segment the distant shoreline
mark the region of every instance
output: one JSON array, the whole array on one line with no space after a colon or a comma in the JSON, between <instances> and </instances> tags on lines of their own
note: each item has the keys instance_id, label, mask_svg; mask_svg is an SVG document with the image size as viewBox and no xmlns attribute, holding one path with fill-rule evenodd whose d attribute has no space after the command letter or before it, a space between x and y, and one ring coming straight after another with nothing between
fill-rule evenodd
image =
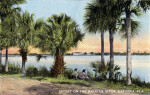
<instances>
[{"instance_id":1,"label":"distant shoreline","mask_svg":"<svg viewBox=\"0 0 150 95\"><path fill-rule=\"evenodd\" d=\"M84 54L80 55L66 54L64 55L77 56L93 56L102 55L100 54L92 54L88 55ZM150 55L150 53L134 53L131 55ZM30 56L43 55L52 55L50 54L27 54ZM123 53L119 53L115 54L114 52L114 55L122 55L120 56L125 55L127 54ZM19 54L7 54L9 55L21 55ZM105 53L105 55L109 55L109 53ZM2 54L5 55L6 55L6 54Z\"/></svg>"}]
</instances>

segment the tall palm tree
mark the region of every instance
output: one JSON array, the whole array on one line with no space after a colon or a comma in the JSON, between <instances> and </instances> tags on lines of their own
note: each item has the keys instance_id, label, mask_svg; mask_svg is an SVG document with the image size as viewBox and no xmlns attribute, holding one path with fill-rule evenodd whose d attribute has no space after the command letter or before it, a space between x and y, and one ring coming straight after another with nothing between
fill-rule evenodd
<instances>
[{"instance_id":1,"label":"tall palm tree","mask_svg":"<svg viewBox=\"0 0 150 95\"><path fill-rule=\"evenodd\" d=\"M147 11L150 7L150 2L148 1L139 0L136 2L133 0L120 0L121 4L118 8L118 9L122 9L120 11L124 12L126 17L126 27L127 43L127 56L126 54L127 58L126 56L127 60L126 58L127 73L126 75L127 79L127 83L125 84L130 85L132 84L131 79L132 73L132 69L131 54L131 17L134 13L135 16L139 16L140 11L139 10Z\"/></svg>"},{"instance_id":2,"label":"tall palm tree","mask_svg":"<svg viewBox=\"0 0 150 95\"><path fill-rule=\"evenodd\" d=\"M20 76L25 76L25 63L27 60L27 56L29 51L28 48L30 44L31 46L33 39L32 41L33 37L34 27L34 23L33 14L30 15L27 11L25 12L22 14L21 13L19 17L18 15L17 23L18 25L17 38L16 43L18 48L20 49L19 52L22 58L22 75Z\"/></svg>"},{"instance_id":3,"label":"tall palm tree","mask_svg":"<svg viewBox=\"0 0 150 95\"><path fill-rule=\"evenodd\" d=\"M91 32L94 32L100 30L109 30L109 34L110 48L110 61L113 65L114 63L113 46L114 34L117 30L117 24L119 19L121 15L121 12L120 11L116 11L118 5L118 1L108 0L96 0L96 2L92 2L90 5L89 3L86 9L87 11L85 17L86 18L85 21L86 28ZM101 56L102 62L104 65L104 39L103 32L101 32L101 48L102 46L101 50L102 52ZM112 75L110 71L110 78L112 78Z\"/></svg>"},{"instance_id":4,"label":"tall palm tree","mask_svg":"<svg viewBox=\"0 0 150 95\"><path fill-rule=\"evenodd\" d=\"M1 68L2 64L1 65L2 62L2 47L3 47L1 42L2 42L0 39L0 72L2 70L2 66ZM1 27L1 21L0 24L0 34L2 32ZM0 38L1 40L1 35Z\"/></svg>"},{"instance_id":5,"label":"tall palm tree","mask_svg":"<svg viewBox=\"0 0 150 95\"><path fill-rule=\"evenodd\" d=\"M27 2L24 0L0 0L0 17L2 25L1 29L2 31L0 32L4 31L3 27L3 23L8 14L10 14L11 10L12 12L12 6L13 8L15 4L16 5L21 4ZM1 66L2 58L2 49L4 48L1 48L0 51L0 64ZM3 39L0 39L0 41L1 40ZM3 41L1 41L1 42L2 42Z\"/></svg>"},{"instance_id":6,"label":"tall palm tree","mask_svg":"<svg viewBox=\"0 0 150 95\"><path fill-rule=\"evenodd\" d=\"M98 4L97 2L90 2L92 3L88 3L87 7L85 9L86 11L84 24L86 28L87 31L91 33L101 32L101 60L102 64L103 64L102 68L106 66L103 66L105 65L104 54L104 31L108 30L107 29L107 23L105 21L106 19L105 10L103 10L104 6L105 5L101 4L102 2Z\"/></svg>"},{"instance_id":7,"label":"tall palm tree","mask_svg":"<svg viewBox=\"0 0 150 95\"><path fill-rule=\"evenodd\" d=\"M109 32L109 36L110 50L110 63L113 67L114 63L114 44L113 46L114 40L114 36L115 34L118 30L118 26L120 19L121 14L122 16L122 12L118 11L117 10L118 4L118 0L117 2L109 0L106 0L109 2L106 2L107 7L106 5L105 10L107 10L107 15L106 13L107 17L108 27ZM113 79L113 73L110 69L109 75L109 79Z\"/></svg>"},{"instance_id":8,"label":"tall palm tree","mask_svg":"<svg viewBox=\"0 0 150 95\"><path fill-rule=\"evenodd\" d=\"M46 51L52 53L50 54L54 55L55 59L53 67L51 69L51 76L56 77L62 74L63 74L65 68L64 65L64 57L65 53L71 49L72 47L76 47L79 41L81 41L83 38L84 34L81 34L80 29L79 30L78 26L75 21L74 21L68 16L64 14L59 14L61 15L53 15L49 18L48 19L46 23L44 23L43 28L39 31L37 33L35 39L35 47L37 47L41 49L42 51Z\"/></svg>"},{"instance_id":9,"label":"tall palm tree","mask_svg":"<svg viewBox=\"0 0 150 95\"><path fill-rule=\"evenodd\" d=\"M17 45L15 43L15 39L17 27L16 22L17 15L19 14L20 8L16 8L12 9L12 12L8 15L6 17L2 25L3 25L3 27L4 31L0 33L2 43L1 41L2 45L3 43L3 48L6 48L6 53L5 68L5 72L8 72L8 48L12 46L13 46Z\"/></svg>"}]
</instances>

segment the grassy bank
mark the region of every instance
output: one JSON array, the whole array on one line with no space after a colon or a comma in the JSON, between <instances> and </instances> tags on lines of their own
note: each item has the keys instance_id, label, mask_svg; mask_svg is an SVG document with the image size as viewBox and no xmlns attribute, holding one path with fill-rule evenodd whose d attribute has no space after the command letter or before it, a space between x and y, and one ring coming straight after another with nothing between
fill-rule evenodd
<instances>
[{"instance_id":1,"label":"grassy bank","mask_svg":"<svg viewBox=\"0 0 150 95\"><path fill-rule=\"evenodd\" d=\"M92 81L78 80L70 79L63 77L54 78L50 77L43 77L39 76L35 77L21 77L21 75L19 74L0 74L0 76L4 76L8 77L19 78L25 79L38 80L43 82L47 82L59 84L68 84L81 86L86 87L99 88L104 89L119 90L132 90L133 92L133 89L135 93L145 94L149 94L148 93L150 90L150 88L146 87L141 87L134 84L130 86L126 86L122 83L116 83L105 80L106 81Z\"/></svg>"},{"instance_id":2,"label":"grassy bank","mask_svg":"<svg viewBox=\"0 0 150 95\"><path fill-rule=\"evenodd\" d=\"M102 71L99 72L97 68L98 67L100 66L100 62L90 64L92 65L94 69L93 70L98 74L95 74L95 77L93 77L93 74L89 72L87 72L87 74L91 79L90 81L80 80L71 79L71 77L73 70L69 69L67 69L64 71L64 75L60 77L54 78L50 76L50 71L45 67L35 68L37 67L32 66L28 66L26 69L26 77L21 77L21 70L20 66L15 64L10 64L9 62L8 69L9 67L7 74L5 71L4 65L2 65L2 70L0 72L0 76L3 76L16 78L29 79L36 80L40 81L53 83L60 84L76 85L85 87L98 88L104 89L119 90L126 90L124 91L130 90L135 92L136 93L148 94L148 93L150 90L150 83L146 83L145 81L139 80L141 79L137 77L137 78L132 77L132 85L130 86L126 86L126 77L123 76L119 77L119 72L117 71L115 71L115 69L119 70L119 67L114 65L112 69L113 71L114 69L114 75L117 76L118 74L118 77L116 77L112 80L111 80L105 76L102 72L103 76L100 76L100 75ZM77 72L80 73L82 72ZM107 66L106 68L108 68ZM99 73L99 77L98 75ZM109 64L108 65L109 67Z\"/></svg>"}]
</instances>

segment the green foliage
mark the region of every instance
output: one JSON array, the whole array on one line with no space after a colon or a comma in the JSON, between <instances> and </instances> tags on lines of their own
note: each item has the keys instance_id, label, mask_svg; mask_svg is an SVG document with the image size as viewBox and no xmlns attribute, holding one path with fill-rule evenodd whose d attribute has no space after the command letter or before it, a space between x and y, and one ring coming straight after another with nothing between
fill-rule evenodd
<instances>
[{"instance_id":1,"label":"green foliage","mask_svg":"<svg viewBox=\"0 0 150 95\"><path fill-rule=\"evenodd\" d=\"M45 52L49 52L53 55L55 56L55 61L53 67L51 68L51 72L50 74L55 77L57 77L59 75L63 74L65 68L64 67L64 60L63 55L72 48L77 46L78 42L81 41L82 41L84 34L81 34L81 32L77 25L75 21L74 21L68 16L64 14L59 14L61 15L52 15L49 19L48 17L47 22L45 22L41 20L37 21L37 26L35 27L38 27L38 25L42 25L41 28L36 31L34 39L34 46L41 49L41 50ZM39 58L41 57L40 55Z\"/></svg>"},{"instance_id":2,"label":"green foliage","mask_svg":"<svg viewBox=\"0 0 150 95\"><path fill-rule=\"evenodd\" d=\"M150 83L146 83L145 81L140 81L142 80L138 77L132 77L132 82L134 83L130 86L126 86L126 77L122 77L121 79L116 81L117 82L111 81L106 80L108 79L101 81L97 81L93 80L89 81L81 80L68 79L68 75L69 77L72 73L72 70L70 69L66 69L64 73L64 76L59 76L56 78L46 77L48 76L43 75L44 73L48 71L45 67L40 67L42 68L42 70L39 69L39 72L37 68L33 66L29 66L27 69L28 76L24 78L28 78L28 77L32 79L36 79L41 81L54 83L65 84L71 84L83 86L89 87L110 89L117 90L142 90L145 92L141 92L147 94L150 88ZM13 74L9 75L7 72L7 74L0 72L1 73L0 76L2 76L15 77L20 78L20 75L15 75L17 74L11 75ZM92 77L92 73L88 72L87 71L87 75ZM3 64L2 66L3 70L3 72L5 68ZM12 64L11 68L14 67L15 64ZM38 73L42 71L41 75ZM10 65L9 66L10 68ZM17 68L17 65L16 66ZM44 71L43 69L44 68Z\"/></svg>"},{"instance_id":3,"label":"green foliage","mask_svg":"<svg viewBox=\"0 0 150 95\"><path fill-rule=\"evenodd\" d=\"M54 55L57 53L55 52L59 52L62 56L63 55L69 50L73 47L76 47L78 42L81 41L84 35L82 34L81 33L79 28L78 27L78 26L75 21L74 21L68 16L64 14L59 14L61 15L54 15L47 19L47 22L42 24L43 25L42 29L36 32L35 41L34 45L39 48L43 51L52 52L50 53Z\"/></svg>"},{"instance_id":4,"label":"green foliage","mask_svg":"<svg viewBox=\"0 0 150 95\"><path fill-rule=\"evenodd\" d=\"M106 28L105 25L105 20L102 21L102 19L99 18L102 18L102 16L98 14L100 14L104 11L100 9L102 8L99 8L97 3L95 2L91 2L93 3L88 3L87 7L85 8L86 12L84 17L85 19L84 24L86 28L86 31L87 29L89 33L90 32L95 33L101 29ZM105 16L103 16L103 19L104 19Z\"/></svg>"},{"instance_id":5,"label":"green foliage","mask_svg":"<svg viewBox=\"0 0 150 95\"><path fill-rule=\"evenodd\" d=\"M137 35L141 30L140 29L141 27L139 26L141 26L139 21L134 21L132 18L131 20L131 36L133 37ZM119 32L121 34L121 38L127 38L126 27L126 19L122 19L121 22Z\"/></svg>"},{"instance_id":6,"label":"green foliage","mask_svg":"<svg viewBox=\"0 0 150 95\"><path fill-rule=\"evenodd\" d=\"M90 63L92 68L93 68L93 70L95 73L96 74L94 75L96 80L98 77L98 80L104 80L108 77L107 76L108 71L107 66L104 65L100 62L102 61L96 61L98 62L94 62Z\"/></svg>"},{"instance_id":7,"label":"green foliage","mask_svg":"<svg viewBox=\"0 0 150 95\"><path fill-rule=\"evenodd\" d=\"M150 83L146 83L146 82L141 80L140 77L132 77L132 83L137 85L138 86L142 87L146 87L150 88Z\"/></svg>"},{"instance_id":8,"label":"green foliage","mask_svg":"<svg viewBox=\"0 0 150 95\"><path fill-rule=\"evenodd\" d=\"M98 88L105 89L120 90L134 90L136 94L137 89L138 90L142 90L141 91L143 90L144 91L140 94L147 94L149 92L149 88L147 87L141 87L135 84L130 86L126 86L124 83L118 82L118 83L107 81L109 80L99 81L90 81L80 80L68 79L61 76L62 77L57 78L45 77L47 78L43 77L33 77L33 79L37 79L37 80L41 79L41 81L53 83L58 84L56 83L61 84L65 84L78 86L87 87Z\"/></svg>"},{"instance_id":9,"label":"green foliage","mask_svg":"<svg viewBox=\"0 0 150 95\"><path fill-rule=\"evenodd\" d=\"M121 72L119 72L120 68L118 65L112 64L110 63L112 62L107 62L107 64L105 65L102 64L101 61L96 61L98 62L94 62L90 63L92 68L93 68L93 70L95 73L94 77L95 75L95 79L102 80L110 79L111 78L107 76L109 75L107 74L112 73L112 78L114 81L118 81L121 80L122 76Z\"/></svg>"},{"instance_id":10,"label":"green foliage","mask_svg":"<svg viewBox=\"0 0 150 95\"><path fill-rule=\"evenodd\" d=\"M38 76L41 76L46 77L50 76L50 72L47 70L47 68L43 66L44 67L40 67L38 72Z\"/></svg>"},{"instance_id":11,"label":"green foliage","mask_svg":"<svg viewBox=\"0 0 150 95\"><path fill-rule=\"evenodd\" d=\"M36 67L32 66L28 66L26 70L26 76L33 77L38 76L38 69Z\"/></svg>"},{"instance_id":12,"label":"green foliage","mask_svg":"<svg viewBox=\"0 0 150 95\"><path fill-rule=\"evenodd\" d=\"M93 75L94 74L88 71L87 72L87 76L91 79L89 80L93 80L94 79Z\"/></svg>"},{"instance_id":13,"label":"green foliage","mask_svg":"<svg viewBox=\"0 0 150 95\"><path fill-rule=\"evenodd\" d=\"M120 66L110 63L112 62L107 62L107 68L109 73L112 73L112 79L114 79L116 81L121 79L122 75L122 73L118 71L120 70Z\"/></svg>"},{"instance_id":14,"label":"green foliage","mask_svg":"<svg viewBox=\"0 0 150 95\"><path fill-rule=\"evenodd\" d=\"M11 74L17 74L21 72L21 69L18 63L17 65L8 63L8 73Z\"/></svg>"},{"instance_id":15,"label":"green foliage","mask_svg":"<svg viewBox=\"0 0 150 95\"><path fill-rule=\"evenodd\" d=\"M21 14L18 14L17 20L17 24L16 39L16 45L19 49L19 52L22 57L22 65L25 65L25 63L27 60L27 56L29 51L28 48L31 44L32 46L33 39L33 35L35 30L34 29L34 21L33 14L30 15L27 11ZM25 72L24 68L22 68L22 74L24 75L23 73ZM30 75L30 72L29 71L29 76L35 76L33 75L35 74L31 75L33 74Z\"/></svg>"},{"instance_id":16,"label":"green foliage","mask_svg":"<svg viewBox=\"0 0 150 95\"><path fill-rule=\"evenodd\" d=\"M1 64L1 68L0 73L5 73L5 65Z\"/></svg>"},{"instance_id":17,"label":"green foliage","mask_svg":"<svg viewBox=\"0 0 150 95\"><path fill-rule=\"evenodd\" d=\"M26 0L0 0L0 17L2 17L2 18L7 16L11 11L12 8L16 5L21 4L26 2Z\"/></svg>"},{"instance_id":18,"label":"green foliage","mask_svg":"<svg viewBox=\"0 0 150 95\"><path fill-rule=\"evenodd\" d=\"M25 12L24 13L19 15L17 20L18 26L17 36L17 40L16 41L17 45L20 49L21 50L25 52L28 52L28 48L30 44L31 46L33 39L34 25L34 21L33 14L30 15L27 11Z\"/></svg>"},{"instance_id":19,"label":"green foliage","mask_svg":"<svg viewBox=\"0 0 150 95\"><path fill-rule=\"evenodd\" d=\"M14 64L8 63L8 72L6 73L11 74L19 74L21 72L21 68L20 68L19 64ZM5 73L5 65L2 64L2 68L0 72L1 73Z\"/></svg>"},{"instance_id":20,"label":"green foliage","mask_svg":"<svg viewBox=\"0 0 150 95\"><path fill-rule=\"evenodd\" d=\"M65 69L64 73L64 77L69 78L69 80L72 76L73 70L69 69Z\"/></svg>"},{"instance_id":21,"label":"green foliage","mask_svg":"<svg viewBox=\"0 0 150 95\"><path fill-rule=\"evenodd\" d=\"M84 18L85 18L84 24L86 28L87 31L88 29L88 32L97 33L95 32L104 31L108 31L106 30L111 29L112 33L116 32L117 28L118 30L118 25L117 25L122 12L117 10L116 10L118 6L118 2L121 0L117 0L117 2L114 1L116 0L96 0L98 1L94 1L90 3L88 3L85 9L86 11Z\"/></svg>"},{"instance_id":22,"label":"green foliage","mask_svg":"<svg viewBox=\"0 0 150 95\"><path fill-rule=\"evenodd\" d=\"M2 22L1 27L2 31L0 31L1 45L3 48L8 48L12 46L15 46L16 44L16 37L17 25L16 21L18 13L18 9L12 9L10 14L6 16L4 20Z\"/></svg>"},{"instance_id":23,"label":"green foliage","mask_svg":"<svg viewBox=\"0 0 150 95\"><path fill-rule=\"evenodd\" d=\"M14 26L17 24L14 24L15 17L13 12L16 12L17 14L17 9L19 12L20 8L17 7L16 9L15 5L21 4L26 2L26 0L0 0L0 13L1 23L0 27L1 26L0 30L1 28L0 33L0 40L1 38L0 43L0 49L2 49L6 47L9 47L15 44L14 41L15 43L14 38L14 31L16 27Z\"/></svg>"}]
</instances>

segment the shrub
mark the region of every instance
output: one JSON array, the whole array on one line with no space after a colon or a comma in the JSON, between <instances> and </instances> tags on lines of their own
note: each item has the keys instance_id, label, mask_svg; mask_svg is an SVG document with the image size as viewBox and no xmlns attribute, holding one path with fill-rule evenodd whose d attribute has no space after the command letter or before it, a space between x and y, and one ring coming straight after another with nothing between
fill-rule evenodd
<instances>
[{"instance_id":1,"label":"shrub","mask_svg":"<svg viewBox=\"0 0 150 95\"><path fill-rule=\"evenodd\" d=\"M122 84L126 85L126 77L124 76L123 75L120 81Z\"/></svg>"},{"instance_id":2,"label":"shrub","mask_svg":"<svg viewBox=\"0 0 150 95\"><path fill-rule=\"evenodd\" d=\"M114 80L116 82L121 80L122 74L119 70L120 70L120 66L118 65L114 65L116 64L109 62L111 61L108 61L106 67L107 65L109 76L109 80Z\"/></svg>"},{"instance_id":3,"label":"shrub","mask_svg":"<svg viewBox=\"0 0 150 95\"><path fill-rule=\"evenodd\" d=\"M26 76L33 77L34 77L38 75L38 69L36 67L32 66L28 66L26 70Z\"/></svg>"},{"instance_id":4,"label":"shrub","mask_svg":"<svg viewBox=\"0 0 150 95\"><path fill-rule=\"evenodd\" d=\"M15 64L10 64L9 62L8 67L8 73L11 74L19 74L21 71L21 69L18 63L17 65Z\"/></svg>"},{"instance_id":5,"label":"shrub","mask_svg":"<svg viewBox=\"0 0 150 95\"><path fill-rule=\"evenodd\" d=\"M96 61L98 62L94 62L90 63L91 67L92 67L94 72L95 72L95 76L94 74L96 81L98 79L99 80L103 80L107 79L107 75L108 71L107 67L104 63L103 65L101 61Z\"/></svg>"},{"instance_id":6,"label":"shrub","mask_svg":"<svg viewBox=\"0 0 150 95\"><path fill-rule=\"evenodd\" d=\"M66 69L64 72L64 77L66 77L70 79L72 75L73 71L70 69Z\"/></svg>"},{"instance_id":7,"label":"shrub","mask_svg":"<svg viewBox=\"0 0 150 95\"><path fill-rule=\"evenodd\" d=\"M87 76L91 79L93 79L93 73L92 73L88 71L87 72Z\"/></svg>"},{"instance_id":8,"label":"shrub","mask_svg":"<svg viewBox=\"0 0 150 95\"><path fill-rule=\"evenodd\" d=\"M150 83L146 83L146 82L141 80L140 77L132 77L132 83L138 86L142 87L146 87L150 88Z\"/></svg>"},{"instance_id":9,"label":"shrub","mask_svg":"<svg viewBox=\"0 0 150 95\"><path fill-rule=\"evenodd\" d=\"M90 64L93 69L94 73L95 71L95 75L94 75L96 80L100 80L100 81L108 79L113 81L117 82L121 80L122 74L119 70L120 70L120 66L113 64L112 63L108 61L107 64L102 64L102 62L100 61L96 61L98 62L93 62Z\"/></svg>"},{"instance_id":10,"label":"shrub","mask_svg":"<svg viewBox=\"0 0 150 95\"><path fill-rule=\"evenodd\" d=\"M40 67L38 74L40 76L46 77L50 75L50 74L46 67L42 66L43 67Z\"/></svg>"},{"instance_id":11,"label":"shrub","mask_svg":"<svg viewBox=\"0 0 150 95\"><path fill-rule=\"evenodd\" d=\"M133 83L141 87L143 86L143 84L140 78L138 76L137 78L133 77L132 78L132 83Z\"/></svg>"},{"instance_id":12,"label":"shrub","mask_svg":"<svg viewBox=\"0 0 150 95\"><path fill-rule=\"evenodd\" d=\"M8 63L8 72L7 73L10 74L19 74L21 72L21 68L20 68L19 64L14 64ZM1 73L6 73L5 71L5 65L2 64L1 68L2 68L0 72Z\"/></svg>"},{"instance_id":13,"label":"shrub","mask_svg":"<svg viewBox=\"0 0 150 95\"><path fill-rule=\"evenodd\" d=\"M0 73L5 73L5 65L2 64L1 67Z\"/></svg>"}]
</instances>

